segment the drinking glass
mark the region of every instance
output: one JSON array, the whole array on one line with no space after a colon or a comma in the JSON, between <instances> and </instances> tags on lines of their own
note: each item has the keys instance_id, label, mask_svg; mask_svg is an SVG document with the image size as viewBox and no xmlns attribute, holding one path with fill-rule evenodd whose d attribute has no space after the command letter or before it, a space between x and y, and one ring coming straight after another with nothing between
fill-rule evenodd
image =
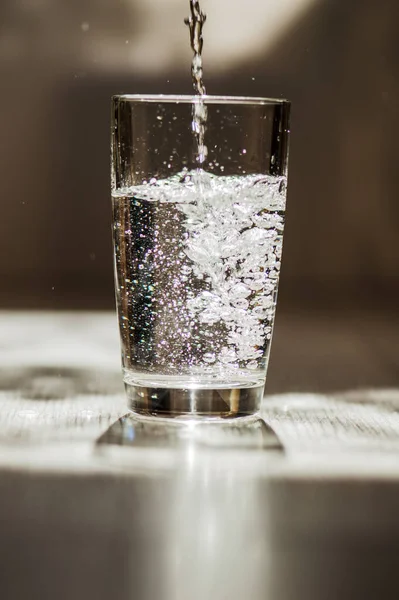
<instances>
[{"instance_id":1,"label":"drinking glass","mask_svg":"<svg viewBox=\"0 0 399 600\"><path fill-rule=\"evenodd\" d=\"M148 416L188 418L227 418L251 415L259 410L264 391L276 306L285 214L290 104L286 100L259 98L204 96L154 96L122 95L112 99L112 195L116 296L121 341L123 376L129 406L133 412Z\"/></svg>"}]
</instances>

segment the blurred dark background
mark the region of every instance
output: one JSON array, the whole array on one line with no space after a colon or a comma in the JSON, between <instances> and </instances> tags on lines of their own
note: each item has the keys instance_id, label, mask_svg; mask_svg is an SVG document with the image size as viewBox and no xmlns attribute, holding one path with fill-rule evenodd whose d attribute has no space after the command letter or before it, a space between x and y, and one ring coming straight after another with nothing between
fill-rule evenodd
<instances>
[{"instance_id":1,"label":"blurred dark background","mask_svg":"<svg viewBox=\"0 0 399 600\"><path fill-rule=\"evenodd\" d=\"M313 311L317 309L396 310L399 298L399 177L398 154L399 122L399 46L398 41L399 3L395 0L298 0L262 1L202 0L208 18L204 31L204 74L208 93L286 97L293 103L287 227L280 294L280 311ZM188 0L0 0L0 126L1 136L0 173L2 205L0 224L0 308L110 308L114 307L109 190L109 97L116 93L191 93L189 37L182 20L188 13Z\"/></svg>"}]
</instances>

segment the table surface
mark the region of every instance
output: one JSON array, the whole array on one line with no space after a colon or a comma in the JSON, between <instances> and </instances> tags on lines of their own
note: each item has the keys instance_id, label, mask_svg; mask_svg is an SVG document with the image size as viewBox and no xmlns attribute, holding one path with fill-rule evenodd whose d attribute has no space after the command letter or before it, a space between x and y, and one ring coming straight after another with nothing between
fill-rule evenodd
<instances>
[{"instance_id":1,"label":"table surface","mask_svg":"<svg viewBox=\"0 0 399 600\"><path fill-rule=\"evenodd\" d=\"M0 312L0 580L2 595L7 600L31 599L164 600L216 599L317 600L398 597L396 580L399 564L399 320L363 315L297 317L280 316L276 328L266 394L260 417L228 423L177 424L138 419L127 412L121 381L116 316L109 313L42 313Z\"/></svg>"}]
</instances>

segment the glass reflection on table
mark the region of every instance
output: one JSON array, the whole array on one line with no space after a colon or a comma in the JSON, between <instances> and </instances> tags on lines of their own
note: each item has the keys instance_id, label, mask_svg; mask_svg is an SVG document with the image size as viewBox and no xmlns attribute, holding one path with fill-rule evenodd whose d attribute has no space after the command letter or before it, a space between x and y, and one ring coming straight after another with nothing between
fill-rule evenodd
<instances>
[{"instance_id":1,"label":"glass reflection on table","mask_svg":"<svg viewBox=\"0 0 399 600\"><path fill-rule=\"evenodd\" d=\"M267 449L282 450L282 446L275 432L260 418L256 416L228 421L199 421L190 420L186 422L181 420L177 422L173 420L145 418L132 413L128 413L115 422L101 437L98 441L99 444L111 444L132 447L173 448L182 450L186 447L194 445L199 448L216 449L230 449L238 450L242 449L263 450Z\"/></svg>"}]
</instances>

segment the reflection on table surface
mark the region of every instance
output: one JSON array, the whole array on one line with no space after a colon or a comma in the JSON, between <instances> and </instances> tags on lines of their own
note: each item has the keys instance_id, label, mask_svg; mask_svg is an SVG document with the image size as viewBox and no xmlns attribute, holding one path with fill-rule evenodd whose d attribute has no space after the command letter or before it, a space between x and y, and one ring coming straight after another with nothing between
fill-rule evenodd
<instances>
[{"instance_id":1,"label":"reflection on table surface","mask_svg":"<svg viewBox=\"0 0 399 600\"><path fill-rule=\"evenodd\" d=\"M121 448L113 457L119 465L135 464L135 487L132 497L132 507L138 508L142 534L141 541L131 538L133 555L139 558L134 569L136 583L142 598L153 597L177 600L211 598L285 600L315 600L389 598L394 585L393 565L399 566L399 520L395 506L399 499L399 486L384 478L372 481L354 477L323 477L321 470L316 476L286 476L284 465L289 460L274 430L259 417L222 423L202 422L178 423L144 419L128 413L113 424L98 440L97 449ZM151 451L155 453L149 469L136 476L139 470L133 456L139 455L144 462L149 459ZM170 458L169 469L163 469L161 477L154 477L154 467L161 456ZM152 480L151 493L148 488L137 504L137 494ZM298 411L305 404L291 398L292 408ZM375 597L371 592L377 585L381 595Z\"/></svg>"},{"instance_id":2,"label":"reflection on table surface","mask_svg":"<svg viewBox=\"0 0 399 600\"><path fill-rule=\"evenodd\" d=\"M171 419L143 418L132 413L128 413L116 421L99 439L98 444L114 444L132 447L179 448L182 452L186 448L194 446L205 448L222 449L267 449L282 450L282 445L273 429L258 416L228 420L205 420L181 419L176 421Z\"/></svg>"},{"instance_id":3,"label":"reflection on table surface","mask_svg":"<svg viewBox=\"0 0 399 600\"><path fill-rule=\"evenodd\" d=\"M261 505L263 499L260 493L258 473L253 467L261 459L267 462L268 457L282 453L282 447L274 431L259 417L240 419L224 422L199 421L178 422L142 418L128 413L111 426L98 442L99 451L114 445L122 449L113 456L119 465L128 464L136 452L141 452L142 461L150 460L151 452L173 457L173 468L163 470L163 488L159 487L159 494L147 495L145 515L147 532L146 538L150 543L150 563L142 566L148 579L153 587L159 576L158 587L153 588L151 593L163 598L230 598L261 597L268 538L259 534L268 518ZM149 470L143 477L151 477Z\"/></svg>"}]
</instances>

